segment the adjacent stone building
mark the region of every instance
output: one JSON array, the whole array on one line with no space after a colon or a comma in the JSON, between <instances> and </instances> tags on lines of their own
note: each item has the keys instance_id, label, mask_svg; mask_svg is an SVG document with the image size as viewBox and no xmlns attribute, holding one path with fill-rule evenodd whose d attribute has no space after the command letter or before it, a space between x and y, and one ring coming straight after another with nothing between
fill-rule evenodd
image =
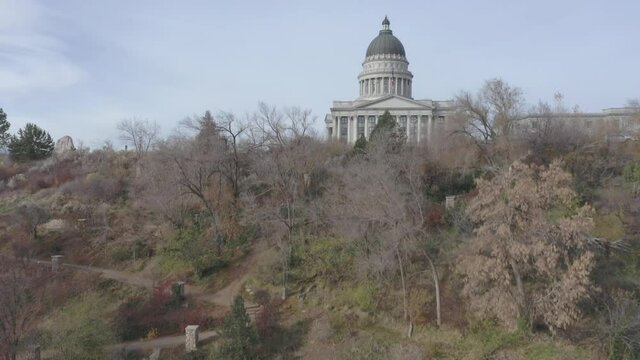
<instances>
[{"instance_id":1,"label":"adjacent stone building","mask_svg":"<svg viewBox=\"0 0 640 360\"><path fill-rule=\"evenodd\" d=\"M450 120L455 110L454 102L450 100L439 101L428 99L414 99L412 89L413 75L409 70L409 64L404 47L400 40L393 35L388 18L385 15L379 35L372 40L367 49L361 72L358 76L359 86L359 97L352 101L335 100L325 120L328 138L353 143L362 136L368 139L379 118L385 111L389 111L396 121L400 130L405 132L409 142L428 142L439 134L445 134L450 128ZM556 114L557 118L573 121L585 129L608 128L607 135L624 138L628 136L623 134L628 129L638 129L638 108L610 108L598 113ZM522 125L536 123L539 118L533 115L523 121Z\"/></svg>"}]
</instances>

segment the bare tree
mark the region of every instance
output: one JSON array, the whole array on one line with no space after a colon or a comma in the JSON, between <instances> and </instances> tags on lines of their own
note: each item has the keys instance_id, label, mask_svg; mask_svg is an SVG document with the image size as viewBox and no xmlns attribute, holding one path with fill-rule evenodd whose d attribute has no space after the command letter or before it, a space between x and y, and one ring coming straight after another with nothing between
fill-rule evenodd
<instances>
[{"instance_id":1,"label":"bare tree","mask_svg":"<svg viewBox=\"0 0 640 360\"><path fill-rule=\"evenodd\" d=\"M257 112L252 117L252 125L249 133L252 144L257 147L262 148L277 145L281 146L286 144L292 140L314 135L311 130L312 125L315 120L311 115L311 110L303 110L298 107L285 108L284 111L280 111L277 107L268 105L262 102L259 103Z\"/></svg>"},{"instance_id":2,"label":"bare tree","mask_svg":"<svg viewBox=\"0 0 640 360\"><path fill-rule=\"evenodd\" d=\"M311 123L310 111L293 108L286 109L284 113L273 107L260 103L258 111L253 117L249 135L252 146L252 173L255 174L253 188L260 190L253 194L252 202L256 205L253 212L259 222L269 230L271 236L275 241L280 253L282 276L282 299L286 298L287 292L291 250L298 240L306 225L308 207L304 202L310 175L318 165L322 152L318 150L320 143L309 135Z\"/></svg>"},{"instance_id":3,"label":"bare tree","mask_svg":"<svg viewBox=\"0 0 640 360\"><path fill-rule=\"evenodd\" d=\"M452 134L462 134L473 139L481 155L490 165L494 165L497 159L498 145L498 140L508 140L517 121L523 119L523 110L524 100L522 90L512 86L500 79L492 79L486 81L481 89L475 95L465 91L460 92L455 98L455 103L457 110L456 116L458 125Z\"/></svg>"},{"instance_id":4,"label":"bare tree","mask_svg":"<svg viewBox=\"0 0 640 360\"><path fill-rule=\"evenodd\" d=\"M216 126L220 133L227 141L227 145L229 148L227 159L223 162L221 167L223 174L231 184L233 191L234 199L238 199L240 192L239 186L241 173L243 166L242 154L240 149L242 138L248 130L249 124L245 121L239 120L234 114L227 112L221 112L218 116L218 121Z\"/></svg>"},{"instance_id":5,"label":"bare tree","mask_svg":"<svg viewBox=\"0 0 640 360\"><path fill-rule=\"evenodd\" d=\"M255 201L259 204L254 211L256 218L275 241L277 247L280 253L282 276L282 299L286 298L288 282L290 256L292 249L300 239L301 234L307 222L309 206L304 202L306 183L305 179L317 164L316 160L319 154L316 150L319 144L313 139L301 139L288 145L280 147L274 147L268 151L257 153L253 163L253 171L256 176L254 187L261 190L255 196Z\"/></svg>"},{"instance_id":6,"label":"bare tree","mask_svg":"<svg viewBox=\"0 0 640 360\"><path fill-rule=\"evenodd\" d=\"M38 236L38 226L45 223L49 218L49 212L45 208L38 204L34 203L29 203L21 205L18 209L16 213L19 217L19 221L23 226L25 230L30 236L32 240L36 240Z\"/></svg>"},{"instance_id":7,"label":"bare tree","mask_svg":"<svg viewBox=\"0 0 640 360\"><path fill-rule=\"evenodd\" d=\"M173 154L174 147L170 140L169 142L163 142L158 145L158 150L150 154L144 160L145 166L145 170L137 182L138 198L146 207L159 214L177 228L182 227L187 219L189 209L195 208L195 200L190 196L185 196L185 188L181 186L179 180L182 176L173 159L175 154Z\"/></svg>"},{"instance_id":8,"label":"bare tree","mask_svg":"<svg viewBox=\"0 0 640 360\"><path fill-rule=\"evenodd\" d=\"M120 140L132 145L136 152L137 157L140 159L145 155L156 140L160 132L160 128L156 121L150 121L147 119L142 119L135 118L131 119L124 119L117 124L117 128L120 133Z\"/></svg>"},{"instance_id":9,"label":"bare tree","mask_svg":"<svg viewBox=\"0 0 640 360\"><path fill-rule=\"evenodd\" d=\"M47 276L42 268L23 261L0 256L0 303L0 359L7 360L15 360L18 352L24 345L24 341L31 330L36 326L38 318L43 308L43 292L46 284Z\"/></svg>"},{"instance_id":10,"label":"bare tree","mask_svg":"<svg viewBox=\"0 0 640 360\"><path fill-rule=\"evenodd\" d=\"M411 254L420 254L428 267L426 271L431 273L435 289L437 326L441 324L439 282L436 266L425 245L428 237L424 223L426 200L421 189L421 168L425 158L423 152L424 148L405 148L401 150L388 146L382 138L370 144L365 156L355 158L344 168L339 170L339 185L331 187L326 202L334 230L347 239L352 239L361 250L360 257L360 267L366 276L382 277L397 276L402 293L403 307L410 337L413 327L413 323L408 294L411 285L407 271L416 256Z\"/></svg>"},{"instance_id":11,"label":"bare tree","mask_svg":"<svg viewBox=\"0 0 640 360\"><path fill-rule=\"evenodd\" d=\"M204 135L194 140L186 138L174 138L165 150L161 151L164 158L171 166L171 170L167 175L175 175L170 179L177 187L181 195L194 198L205 208L211 228L215 233L218 254L221 250L223 239L221 232L221 217L224 212L224 199L227 192L220 170L221 165L225 157L224 153L226 146L223 140L218 137L216 132L208 135Z\"/></svg>"},{"instance_id":12,"label":"bare tree","mask_svg":"<svg viewBox=\"0 0 640 360\"><path fill-rule=\"evenodd\" d=\"M540 102L530 110L529 118L519 126L519 136L523 139L529 153L534 160L547 164L562 154L577 150L593 144L588 132L588 124L582 119L575 120L581 114L570 113L564 104L562 94L556 92L553 104Z\"/></svg>"}]
</instances>

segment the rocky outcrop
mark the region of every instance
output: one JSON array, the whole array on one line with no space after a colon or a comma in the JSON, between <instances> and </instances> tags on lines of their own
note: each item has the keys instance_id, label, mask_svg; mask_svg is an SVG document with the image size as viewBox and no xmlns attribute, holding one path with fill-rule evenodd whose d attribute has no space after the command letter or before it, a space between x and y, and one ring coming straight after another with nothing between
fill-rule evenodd
<instances>
[{"instance_id":1,"label":"rocky outcrop","mask_svg":"<svg viewBox=\"0 0 640 360\"><path fill-rule=\"evenodd\" d=\"M63 155L75 150L75 146L74 146L72 138L69 136L64 136L57 140L57 141L54 149L56 154L61 155Z\"/></svg>"}]
</instances>

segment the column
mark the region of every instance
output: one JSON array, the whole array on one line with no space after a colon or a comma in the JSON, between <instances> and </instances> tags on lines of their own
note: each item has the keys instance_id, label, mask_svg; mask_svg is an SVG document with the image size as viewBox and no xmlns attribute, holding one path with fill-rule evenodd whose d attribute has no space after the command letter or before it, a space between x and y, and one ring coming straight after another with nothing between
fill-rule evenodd
<instances>
[{"instance_id":1,"label":"column","mask_svg":"<svg viewBox=\"0 0 640 360\"><path fill-rule=\"evenodd\" d=\"M421 139L421 128L422 118L422 114L419 114L417 118L417 127L416 132L417 130L416 138L416 142L419 143L420 143Z\"/></svg>"},{"instance_id":2,"label":"column","mask_svg":"<svg viewBox=\"0 0 640 360\"><path fill-rule=\"evenodd\" d=\"M401 78L400 83L400 95L403 96L404 96L404 80L405 79Z\"/></svg>"},{"instance_id":3,"label":"column","mask_svg":"<svg viewBox=\"0 0 640 360\"><path fill-rule=\"evenodd\" d=\"M428 116L427 127L427 142L431 143L431 136L432 122L433 114L432 114Z\"/></svg>"},{"instance_id":4,"label":"column","mask_svg":"<svg viewBox=\"0 0 640 360\"><path fill-rule=\"evenodd\" d=\"M197 325L190 325L185 328L185 350L188 352L192 352L197 350L198 334L198 330L199 326Z\"/></svg>"},{"instance_id":5,"label":"column","mask_svg":"<svg viewBox=\"0 0 640 360\"><path fill-rule=\"evenodd\" d=\"M334 125L333 134L332 134L334 138L339 139L339 118L337 117L335 118L334 119Z\"/></svg>"},{"instance_id":6,"label":"column","mask_svg":"<svg viewBox=\"0 0 640 360\"><path fill-rule=\"evenodd\" d=\"M368 115L364 115L364 120L365 118L364 125L364 135L368 140Z\"/></svg>"},{"instance_id":7,"label":"column","mask_svg":"<svg viewBox=\"0 0 640 360\"><path fill-rule=\"evenodd\" d=\"M408 113L404 116L406 116L406 122L405 133L406 139L410 140L410 131L409 131L411 124L411 118L410 113Z\"/></svg>"},{"instance_id":8,"label":"column","mask_svg":"<svg viewBox=\"0 0 640 360\"><path fill-rule=\"evenodd\" d=\"M52 254L51 259L52 272L58 272L60 265L60 261L63 256L61 255L53 255Z\"/></svg>"},{"instance_id":9,"label":"column","mask_svg":"<svg viewBox=\"0 0 640 360\"><path fill-rule=\"evenodd\" d=\"M348 118L347 116L347 144L350 144L351 142L351 138L353 135L353 129L351 128L353 125L353 116L349 116Z\"/></svg>"}]
</instances>

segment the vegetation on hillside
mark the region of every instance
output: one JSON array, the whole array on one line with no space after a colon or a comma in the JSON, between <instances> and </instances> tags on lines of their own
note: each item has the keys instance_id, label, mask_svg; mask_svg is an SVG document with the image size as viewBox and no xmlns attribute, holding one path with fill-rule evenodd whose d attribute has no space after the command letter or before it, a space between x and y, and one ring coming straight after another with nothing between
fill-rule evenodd
<instances>
[{"instance_id":1,"label":"vegetation on hillside","mask_svg":"<svg viewBox=\"0 0 640 360\"><path fill-rule=\"evenodd\" d=\"M431 143L409 144L387 112L367 140L359 140L354 149L342 143L322 140L313 132L311 112L294 107L281 109L264 104L247 117L208 112L182 121L171 137L160 138L156 122L137 119L123 120L118 126L128 150L80 148L64 156L16 156L15 150L0 163L0 253L0 351L6 360L38 343L57 360L108 356L94 349L122 341L147 340L182 332L187 324L220 331L221 336L198 352L186 355L177 347L166 358L224 358L485 359L636 359L640 354L640 290L638 173L640 153L638 138L622 142L610 141L606 135L621 129L604 126L587 130L554 115L562 112L561 98L526 109L521 90L500 80L489 80L478 93L461 92L456 98L458 111ZM146 289L93 277L64 266L56 273L28 259L46 259L55 254L64 254L64 262L96 266L150 281ZM175 281L188 281L190 291L182 295ZM30 138L49 144L44 132ZM445 197L455 196L455 203L445 207ZM13 316L20 316L20 327L14 327Z\"/></svg>"}]
</instances>

